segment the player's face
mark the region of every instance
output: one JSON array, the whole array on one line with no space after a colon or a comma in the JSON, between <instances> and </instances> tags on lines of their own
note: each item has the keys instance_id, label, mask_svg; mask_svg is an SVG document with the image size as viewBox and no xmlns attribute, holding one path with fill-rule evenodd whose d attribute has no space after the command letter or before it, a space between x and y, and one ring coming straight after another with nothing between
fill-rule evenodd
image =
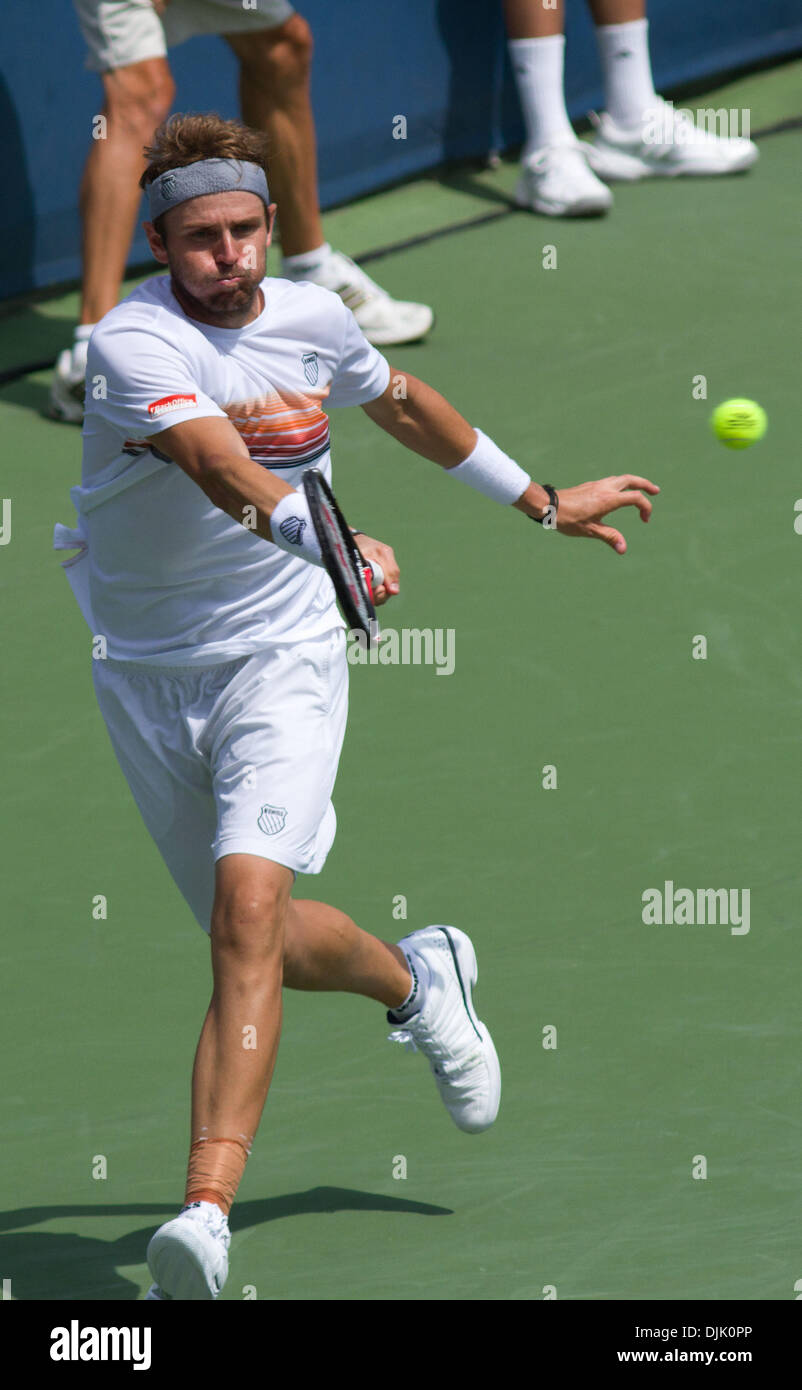
<instances>
[{"instance_id":1,"label":"player's face","mask_svg":"<svg viewBox=\"0 0 802 1390\"><path fill-rule=\"evenodd\" d=\"M257 290L265 274L265 261L275 215L275 205L271 205L268 219L263 201L253 193L228 192L195 197L167 212L164 223L166 243L154 233L149 237L154 255L169 267L175 295L189 314L203 322L224 327L238 327L253 320L261 310Z\"/></svg>"}]
</instances>

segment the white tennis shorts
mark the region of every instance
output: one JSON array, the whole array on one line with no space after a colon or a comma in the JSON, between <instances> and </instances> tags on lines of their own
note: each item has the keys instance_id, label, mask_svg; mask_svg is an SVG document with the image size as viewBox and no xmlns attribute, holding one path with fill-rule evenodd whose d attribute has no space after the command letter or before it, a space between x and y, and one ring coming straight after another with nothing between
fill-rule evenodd
<instances>
[{"instance_id":1,"label":"white tennis shorts","mask_svg":"<svg viewBox=\"0 0 802 1390\"><path fill-rule=\"evenodd\" d=\"M94 690L118 760L147 827L177 885L204 931L210 932L216 860L230 853L250 853L306 874L320 873L335 837L336 815L331 801L349 708L345 628L339 627L328 634L293 645L283 643L227 664L201 668L161 668L104 660L93 661Z\"/></svg>"},{"instance_id":2,"label":"white tennis shorts","mask_svg":"<svg viewBox=\"0 0 802 1390\"><path fill-rule=\"evenodd\" d=\"M240 0L170 0L160 15L150 0L73 0L88 50L86 65L92 71L103 72L152 58L166 56L167 49L197 35L238 33L279 27L294 13L294 7L285 0L248 0L247 6Z\"/></svg>"}]
</instances>

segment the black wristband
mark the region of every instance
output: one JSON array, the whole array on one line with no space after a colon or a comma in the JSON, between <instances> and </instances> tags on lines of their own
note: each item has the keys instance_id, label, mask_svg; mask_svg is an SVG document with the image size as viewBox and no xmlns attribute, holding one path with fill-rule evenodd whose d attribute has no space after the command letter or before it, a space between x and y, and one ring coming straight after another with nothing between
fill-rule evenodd
<instances>
[{"instance_id":1,"label":"black wristband","mask_svg":"<svg viewBox=\"0 0 802 1390\"><path fill-rule=\"evenodd\" d=\"M552 484L544 483L540 485L547 491L549 498L549 505L554 511L554 521L556 522L558 507L558 496L556 491ZM530 518L538 524L543 525L545 518L545 514L542 518Z\"/></svg>"}]
</instances>

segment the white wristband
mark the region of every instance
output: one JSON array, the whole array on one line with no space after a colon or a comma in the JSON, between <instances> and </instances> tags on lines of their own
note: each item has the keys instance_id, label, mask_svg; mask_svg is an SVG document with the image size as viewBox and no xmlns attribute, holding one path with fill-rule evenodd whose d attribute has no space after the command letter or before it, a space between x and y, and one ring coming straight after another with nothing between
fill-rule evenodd
<instances>
[{"instance_id":1,"label":"white wristband","mask_svg":"<svg viewBox=\"0 0 802 1390\"><path fill-rule=\"evenodd\" d=\"M323 567L322 555L306 497L301 488L282 497L270 515L270 529L273 543L291 555Z\"/></svg>"},{"instance_id":2,"label":"white wristband","mask_svg":"<svg viewBox=\"0 0 802 1390\"><path fill-rule=\"evenodd\" d=\"M464 482L493 500L505 505L511 505L521 497L532 481L531 477L480 430L476 429L477 442L473 451L461 464L446 470L448 474Z\"/></svg>"}]
</instances>

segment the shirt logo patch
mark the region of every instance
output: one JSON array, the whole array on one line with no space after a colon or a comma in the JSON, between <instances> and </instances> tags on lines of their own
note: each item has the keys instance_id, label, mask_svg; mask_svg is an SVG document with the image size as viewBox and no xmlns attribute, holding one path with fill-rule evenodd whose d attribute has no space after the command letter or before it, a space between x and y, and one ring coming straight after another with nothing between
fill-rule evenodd
<instances>
[{"instance_id":1,"label":"shirt logo patch","mask_svg":"<svg viewBox=\"0 0 802 1390\"><path fill-rule=\"evenodd\" d=\"M258 827L267 835L277 834L284 826L287 815L287 808L280 808L270 805L263 805L258 820Z\"/></svg>"},{"instance_id":2,"label":"shirt logo patch","mask_svg":"<svg viewBox=\"0 0 802 1390\"><path fill-rule=\"evenodd\" d=\"M180 394L172 394L148 404L147 409L149 416L157 417L169 412L188 408L197 404L197 399L195 394L184 395Z\"/></svg>"},{"instance_id":3,"label":"shirt logo patch","mask_svg":"<svg viewBox=\"0 0 802 1390\"><path fill-rule=\"evenodd\" d=\"M309 352L302 355L302 360L305 376L310 385L315 385L318 381L319 372L317 352Z\"/></svg>"}]
</instances>

